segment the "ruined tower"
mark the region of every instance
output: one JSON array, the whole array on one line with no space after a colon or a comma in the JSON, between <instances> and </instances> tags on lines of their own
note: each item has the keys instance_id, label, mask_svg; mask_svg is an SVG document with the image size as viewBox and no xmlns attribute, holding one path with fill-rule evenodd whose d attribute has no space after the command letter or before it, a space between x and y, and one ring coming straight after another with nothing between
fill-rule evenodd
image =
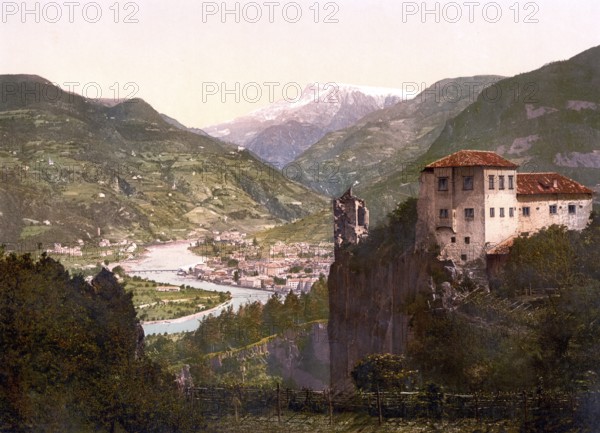
<instances>
[{"instance_id":1,"label":"ruined tower","mask_svg":"<svg viewBox=\"0 0 600 433\"><path fill-rule=\"evenodd\" d=\"M340 197L333 200L334 224L334 239L335 247L338 248L345 244L357 244L368 236L369 212L365 205L364 201L352 195L352 188L350 188Z\"/></svg>"}]
</instances>

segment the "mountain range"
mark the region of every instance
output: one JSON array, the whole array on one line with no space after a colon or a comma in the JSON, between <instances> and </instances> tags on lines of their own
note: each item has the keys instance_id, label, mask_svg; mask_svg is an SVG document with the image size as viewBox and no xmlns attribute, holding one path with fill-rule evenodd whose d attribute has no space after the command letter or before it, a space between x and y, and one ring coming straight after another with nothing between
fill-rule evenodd
<instances>
[{"instance_id":1,"label":"mountain range","mask_svg":"<svg viewBox=\"0 0 600 433\"><path fill-rule=\"evenodd\" d=\"M298 98L278 101L234 120L204 128L206 133L219 139L245 147L267 162L278 168L283 168L305 150L322 138L326 133L348 127L366 115L376 110L393 105L402 99L400 89L380 89L332 83L327 84L310 84L305 87Z\"/></svg>"},{"instance_id":2,"label":"mountain range","mask_svg":"<svg viewBox=\"0 0 600 433\"><path fill-rule=\"evenodd\" d=\"M424 164L454 151L466 148L494 151L520 164L522 171L556 171L573 178L591 187L600 188L600 47L594 47L567 60L553 62L533 71L499 81L488 97L480 95L475 102L454 118L448 121L440 135L419 160L419 164Z\"/></svg>"},{"instance_id":3,"label":"mountain range","mask_svg":"<svg viewBox=\"0 0 600 433\"><path fill-rule=\"evenodd\" d=\"M375 212L373 216L376 221L381 213L379 209L391 210L382 202L389 201L392 205L401 198L398 194L390 197L369 193L370 188L374 187L389 175L409 166L412 161L424 153L443 130L446 121L457 115L476 99L479 92L502 78L498 76L475 76L441 80L425 88L413 99L401 101L389 107L370 113L348 128L329 133L299 156L294 162L301 169L303 175L300 181L321 193L331 196L339 196L350 186L354 185L357 191L363 193Z\"/></svg>"},{"instance_id":4,"label":"mountain range","mask_svg":"<svg viewBox=\"0 0 600 433\"><path fill-rule=\"evenodd\" d=\"M1 75L0 80L3 96L0 102L0 160L3 181L0 187L0 242L65 243L80 239L93 243L102 238L143 242L181 238L210 229L236 228L246 230L265 228L311 214L323 208L325 202L321 196L292 181L248 152L213 138L184 130L170 124L145 101L136 99L109 104L65 92L42 77L31 75Z\"/></svg>"},{"instance_id":5,"label":"mountain range","mask_svg":"<svg viewBox=\"0 0 600 433\"><path fill-rule=\"evenodd\" d=\"M329 134L298 157L294 163L301 167L312 167L300 181L314 189L331 196L340 195L349 185L354 185L354 191L366 200L371 210L372 222L378 222L400 201L417 194L419 172L426 164L461 149L492 150L521 165L521 172L552 171L566 175L600 192L600 47L594 47L567 60L553 62L533 71L506 78L495 76L483 76L440 81L413 99L370 114L351 127ZM439 91L452 82L463 89L480 89L472 92L463 92L463 98L459 100L452 94ZM321 173L317 171L316 162L321 164ZM488 84L474 87L473 82Z\"/></svg>"},{"instance_id":6,"label":"mountain range","mask_svg":"<svg viewBox=\"0 0 600 433\"><path fill-rule=\"evenodd\" d=\"M418 176L423 167L433 161L461 149L492 150L521 165L520 172L554 171L570 177L596 190L595 203L600 192L600 47L594 47L566 60L553 62L535 70L512 77L484 76L439 81L413 99L369 114L354 125L327 135L297 158L293 163L302 175L298 180L318 191L336 197L351 185L354 193L365 199L371 215L371 224L376 224L400 202L418 194ZM284 233L291 239L309 227L307 236L324 231L331 224L329 219L322 219L320 228L312 216L307 223L301 221L291 224ZM463 98L457 99L451 89L453 84L473 92L463 92ZM282 233L281 229L268 231L265 236ZM480 86L472 86L472 82L480 82ZM446 87L449 93L439 92Z\"/></svg>"},{"instance_id":7,"label":"mountain range","mask_svg":"<svg viewBox=\"0 0 600 433\"><path fill-rule=\"evenodd\" d=\"M311 99L325 89L305 88L301 100L291 103L283 101L217 127L194 130L157 111L144 101L95 101L61 91L42 77L26 75L0 75L3 96L0 105L0 160L3 178L0 187L0 242L30 241L47 242L71 239L128 238L141 241L181 238L204 230L234 228L253 233L289 221L290 225L265 232L260 238L329 239L331 223L326 196L336 196L352 185L355 193L366 200L371 212L371 224L376 224L401 201L418 193L418 173L427 163L461 149L492 150L521 165L520 171L558 171L600 192L600 47L594 47L567 60L553 62L533 71L506 78L492 75L444 79L426 88L413 99L403 100L399 95L375 94L349 86L339 86L336 102L317 103ZM217 135L235 145L206 135Z\"/></svg>"}]
</instances>

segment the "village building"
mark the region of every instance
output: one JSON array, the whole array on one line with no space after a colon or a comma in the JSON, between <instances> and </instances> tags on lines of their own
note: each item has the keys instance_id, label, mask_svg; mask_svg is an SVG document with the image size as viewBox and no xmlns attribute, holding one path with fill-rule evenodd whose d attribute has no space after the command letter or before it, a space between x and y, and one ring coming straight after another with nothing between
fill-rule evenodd
<instances>
[{"instance_id":1,"label":"village building","mask_svg":"<svg viewBox=\"0 0 600 433\"><path fill-rule=\"evenodd\" d=\"M315 278L288 278L286 282L286 288L294 291L308 293L312 287L312 285L319 279Z\"/></svg>"},{"instance_id":2,"label":"village building","mask_svg":"<svg viewBox=\"0 0 600 433\"><path fill-rule=\"evenodd\" d=\"M566 226L570 230L582 230L587 226L592 210L592 190L558 173L517 173L518 165L493 152L485 151L462 150L427 165L421 172L418 205L418 219L416 231L416 247L422 249L439 249L440 258L451 260L459 266L496 254L506 253L514 238L521 235L529 235L554 224Z\"/></svg>"},{"instance_id":3,"label":"village building","mask_svg":"<svg viewBox=\"0 0 600 433\"><path fill-rule=\"evenodd\" d=\"M266 263L260 263L258 266L258 272L263 275L270 276L276 276L280 275L284 273L286 269L285 265L281 263L271 262Z\"/></svg>"},{"instance_id":4,"label":"village building","mask_svg":"<svg viewBox=\"0 0 600 433\"><path fill-rule=\"evenodd\" d=\"M255 277L249 277L245 276L240 278L238 282L239 286L249 288L261 288L261 281L259 278Z\"/></svg>"}]
</instances>

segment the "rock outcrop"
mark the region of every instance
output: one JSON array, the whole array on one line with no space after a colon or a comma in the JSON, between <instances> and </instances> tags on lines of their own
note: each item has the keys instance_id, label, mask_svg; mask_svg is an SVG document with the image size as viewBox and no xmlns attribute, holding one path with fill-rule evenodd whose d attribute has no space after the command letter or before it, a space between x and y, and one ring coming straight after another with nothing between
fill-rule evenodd
<instances>
[{"instance_id":1,"label":"rock outcrop","mask_svg":"<svg viewBox=\"0 0 600 433\"><path fill-rule=\"evenodd\" d=\"M326 323L317 322L309 324L298 329L286 331L280 335L270 338L246 348L228 352L220 353L210 357L210 364L213 369L219 369L227 358L234 358L238 361L259 360L267 365L268 374L281 377L285 385L297 388L307 388L315 390L321 390L327 388L329 384L329 344Z\"/></svg>"},{"instance_id":2,"label":"rock outcrop","mask_svg":"<svg viewBox=\"0 0 600 433\"><path fill-rule=\"evenodd\" d=\"M370 265L358 266L348 249L338 254L330 272L328 281L330 310L328 331L330 343L330 364L331 386L337 393L352 389L350 373L357 362L364 357L373 353L384 353L401 354L405 352L410 338L410 316L406 308L414 301L418 293L431 293L429 272L431 259L428 255L406 253L388 261L370 260Z\"/></svg>"}]
</instances>

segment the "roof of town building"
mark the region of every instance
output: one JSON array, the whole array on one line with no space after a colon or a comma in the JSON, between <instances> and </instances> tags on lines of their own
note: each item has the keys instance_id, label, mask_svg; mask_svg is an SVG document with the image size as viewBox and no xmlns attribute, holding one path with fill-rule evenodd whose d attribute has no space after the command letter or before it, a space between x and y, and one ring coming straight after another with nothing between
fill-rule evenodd
<instances>
[{"instance_id":1,"label":"roof of town building","mask_svg":"<svg viewBox=\"0 0 600 433\"><path fill-rule=\"evenodd\" d=\"M593 194L592 190L577 182L560 174L547 172L549 173L519 173L517 176L517 194L524 195L551 194Z\"/></svg>"},{"instance_id":2,"label":"roof of town building","mask_svg":"<svg viewBox=\"0 0 600 433\"><path fill-rule=\"evenodd\" d=\"M461 150L436 161L433 162L425 167L427 169L447 167L461 167L482 166L495 167L516 168L519 166L495 153L490 151L466 150Z\"/></svg>"}]
</instances>

